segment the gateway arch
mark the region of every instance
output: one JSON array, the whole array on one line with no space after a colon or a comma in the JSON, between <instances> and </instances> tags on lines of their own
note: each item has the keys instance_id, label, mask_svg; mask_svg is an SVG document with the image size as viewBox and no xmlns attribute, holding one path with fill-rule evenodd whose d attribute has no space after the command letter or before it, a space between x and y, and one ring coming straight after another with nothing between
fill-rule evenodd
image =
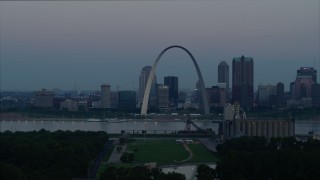
<instances>
[{"instance_id":1,"label":"gateway arch","mask_svg":"<svg viewBox=\"0 0 320 180\"><path fill-rule=\"evenodd\" d=\"M144 94L142 106L141 111L141 115L146 115L147 113L148 104L149 98L152 82L154 78L156 68L159 61L164 53L170 49L174 48L178 48L183 50L189 55L192 60L197 72L198 77L200 82L201 88L202 100L204 108L204 114L206 115L210 115L208 101L205 86L201 72L197 63L195 59L191 53L185 48L181 46L177 45L172 45L174 46L170 46L164 49L158 56L152 67L151 71L149 75L146 87Z\"/></svg>"}]
</instances>

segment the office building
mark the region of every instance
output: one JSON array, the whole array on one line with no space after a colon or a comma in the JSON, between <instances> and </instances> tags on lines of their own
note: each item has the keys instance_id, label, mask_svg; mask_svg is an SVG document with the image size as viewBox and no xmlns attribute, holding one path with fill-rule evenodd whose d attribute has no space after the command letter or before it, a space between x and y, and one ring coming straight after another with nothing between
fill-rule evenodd
<instances>
[{"instance_id":1,"label":"office building","mask_svg":"<svg viewBox=\"0 0 320 180\"><path fill-rule=\"evenodd\" d=\"M169 109L169 87L167 86L162 85L158 86L157 90L158 94L158 104L159 102L158 106L160 110L165 110Z\"/></svg>"},{"instance_id":2,"label":"office building","mask_svg":"<svg viewBox=\"0 0 320 180\"><path fill-rule=\"evenodd\" d=\"M239 102L240 106L245 108L247 107L251 107L253 104L253 99L254 95L253 90L254 75L253 77L254 69L254 64L253 59L252 57L248 57L240 56L242 57L237 57L233 58L232 69L232 98L233 102Z\"/></svg>"},{"instance_id":3,"label":"office building","mask_svg":"<svg viewBox=\"0 0 320 180\"><path fill-rule=\"evenodd\" d=\"M284 84L280 82L276 84L278 85L259 85L258 88L257 97L256 101L259 106L281 107L282 107L286 106L284 88Z\"/></svg>"},{"instance_id":4,"label":"office building","mask_svg":"<svg viewBox=\"0 0 320 180\"><path fill-rule=\"evenodd\" d=\"M111 108L114 108L118 107L118 92L116 91L112 91L111 94Z\"/></svg>"},{"instance_id":5,"label":"office building","mask_svg":"<svg viewBox=\"0 0 320 180\"><path fill-rule=\"evenodd\" d=\"M150 66L146 66L142 68L139 78L139 88L138 99L139 103L142 103L145 90L150 73L152 69L152 67ZM156 96L155 89L155 83L157 82L157 78L156 75L155 75L153 80L150 93L150 97Z\"/></svg>"},{"instance_id":6,"label":"office building","mask_svg":"<svg viewBox=\"0 0 320 180\"><path fill-rule=\"evenodd\" d=\"M66 100L61 102L60 105L60 110L75 111L76 111L76 102L70 99L66 99Z\"/></svg>"},{"instance_id":7,"label":"office building","mask_svg":"<svg viewBox=\"0 0 320 180\"><path fill-rule=\"evenodd\" d=\"M169 90L169 100L171 108L173 106L177 106L178 102L178 77L172 76L166 76L168 77L164 77L164 85L167 86L168 86Z\"/></svg>"},{"instance_id":8,"label":"office building","mask_svg":"<svg viewBox=\"0 0 320 180\"><path fill-rule=\"evenodd\" d=\"M269 106L274 103L276 103L277 102L273 102L277 94L277 86L273 85L259 85L258 87L257 102L259 106Z\"/></svg>"},{"instance_id":9,"label":"office building","mask_svg":"<svg viewBox=\"0 0 320 180\"><path fill-rule=\"evenodd\" d=\"M300 100L303 98L311 98L311 93L312 85L317 82L316 81L317 71L310 67L302 67L298 70L297 71L296 80L292 83L291 84L291 99L294 100Z\"/></svg>"},{"instance_id":10,"label":"office building","mask_svg":"<svg viewBox=\"0 0 320 180\"><path fill-rule=\"evenodd\" d=\"M286 103L284 88L284 84L281 82L280 81L277 85L277 106L279 107L283 107L287 104Z\"/></svg>"},{"instance_id":11,"label":"office building","mask_svg":"<svg viewBox=\"0 0 320 180\"><path fill-rule=\"evenodd\" d=\"M312 87L312 92L311 90L312 98L312 105L318 107L320 107L320 84L316 83L318 84L313 84Z\"/></svg>"},{"instance_id":12,"label":"office building","mask_svg":"<svg viewBox=\"0 0 320 180\"><path fill-rule=\"evenodd\" d=\"M118 94L118 108L136 108L136 92L134 91L119 91Z\"/></svg>"},{"instance_id":13,"label":"office building","mask_svg":"<svg viewBox=\"0 0 320 180\"><path fill-rule=\"evenodd\" d=\"M214 107L224 107L224 106L226 103L226 93L225 88L221 88L218 86L213 86L210 88L206 88L207 96L209 105L211 108Z\"/></svg>"},{"instance_id":14,"label":"office building","mask_svg":"<svg viewBox=\"0 0 320 180\"><path fill-rule=\"evenodd\" d=\"M102 84L101 87L101 107L104 108L110 108L111 106L111 96L110 85L106 84Z\"/></svg>"},{"instance_id":15,"label":"office building","mask_svg":"<svg viewBox=\"0 0 320 180\"><path fill-rule=\"evenodd\" d=\"M229 83L229 65L224 61L222 61L218 66L218 84L226 83L225 84L225 88L227 96L228 99L229 97L229 88L230 90Z\"/></svg>"},{"instance_id":16,"label":"office building","mask_svg":"<svg viewBox=\"0 0 320 180\"><path fill-rule=\"evenodd\" d=\"M218 107L220 102L220 100L219 87L217 86L213 86L210 88L206 88L207 95L208 101L210 107Z\"/></svg>"},{"instance_id":17,"label":"office building","mask_svg":"<svg viewBox=\"0 0 320 180\"><path fill-rule=\"evenodd\" d=\"M42 90L38 91L35 92L35 107L47 108L48 107L53 107L53 101L54 93L51 91L49 91L43 88Z\"/></svg>"},{"instance_id":18,"label":"office building","mask_svg":"<svg viewBox=\"0 0 320 180\"><path fill-rule=\"evenodd\" d=\"M312 79L312 82L315 83L317 82L317 72L314 68L310 67L299 67L301 68L297 70L297 78L307 77Z\"/></svg>"},{"instance_id":19,"label":"office building","mask_svg":"<svg viewBox=\"0 0 320 180\"><path fill-rule=\"evenodd\" d=\"M312 85L312 105L318 107L320 106L320 84L318 83L316 83Z\"/></svg>"}]
</instances>

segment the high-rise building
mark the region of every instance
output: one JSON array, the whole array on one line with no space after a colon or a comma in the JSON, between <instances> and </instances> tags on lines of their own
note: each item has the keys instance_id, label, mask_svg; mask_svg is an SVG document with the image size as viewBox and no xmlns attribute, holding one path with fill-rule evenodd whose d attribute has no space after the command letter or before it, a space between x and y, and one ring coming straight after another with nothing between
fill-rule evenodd
<instances>
[{"instance_id":1,"label":"high-rise building","mask_svg":"<svg viewBox=\"0 0 320 180\"><path fill-rule=\"evenodd\" d=\"M277 106L280 107L284 107L286 105L285 100L284 84L281 82L280 81L277 85Z\"/></svg>"},{"instance_id":2,"label":"high-rise building","mask_svg":"<svg viewBox=\"0 0 320 180\"><path fill-rule=\"evenodd\" d=\"M168 77L164 77L164 85L169 87L169 101L171 106L177 106L178 102L178 77L174 76L166 76Z\"/></svg>"},{"instance_id":3,"label":"high-rise building","mask_svg":"<svg viewBox=\"0 0 320 180\"><path fill-rule=\"evenodd\" d=\"M319 107L320 105L320 84L316 83L312 85L312 105L315 106Z\"/></svg>"},{"instance_id":4,"label":"high-rise building","mask_svg":"<svg viewBox=\"0 0 320 180\"><path fill-rule=\"evenodd\" d=\"M118 94L118 107L121 108L135 108L136 106L136 92L134 91L119 91Z\"/></svg>"},{"instance_id":5,"label":"high-rise building","mask_svg":"<svg viewBox=\"0 0 320 180\"><path fill-rule=\"evenodd\" d=\"M301 78L306 77L311 78L314 83L318 82L317 81L317 72L314 68L310 67L299 67L301 68L297 70L297 78Z\"/></svg>"},{"instance_id":6,"label":"high-rise building","mask_svg":"<svg viewBox=\"0 0 320 180\"><path fill-rule=\"evenodd\" d=\"M112 90L110 99L111 103L111 108L115 108L118 107L118 91L113 91Z\"/></svg>"},{"instance_id":7,"label":"high-rise building","mask_svg":"<svg viewBox=\"0 0 320 180\"><path fill-rule=\"evenodd\" d=\"M110 85L108 84L102 84L101 87L101 107L104 108L110 108L111 106L111 96Z\"/></svg>"},{"instance_id":8,"label":"high-rise building","mask_svg":"<svg viewBox=\"0 0 320 180\"><path fill-rule=\"evenodd\" d=\"M224 107L226 103L226 94L225 87L221 88L218 86L213 86L210 88L206 88L207 96L209 105L211 108L214 107Z\"/></svg>"},{"instance_id":9,"label":"high-rise building","mask_svg":"<svg viewBox=\"0 0 320 180\"><path fill-rule=\"evenodd\" d=\"M251 107L253 104L253 99L254 95L253 90L253 83L254 75L253 77L254 67L253 57L248 57L240 56L242 57L237 57L233 58L232 71L232 96L233 102L239 102L242 108L243 107Z\"/></svg>"},{"instance_id":10,"label":"high-rise building","mask_svg":"<svg viewBox=\"0 0 320 180\"><path fill-rule=\"evenodd\" d=\"M311 93L312 85L316 83L317 71L314 69L310 67L301 67L301 68L297 70L296 80L291 84L291 89L292 89L291 93L291 98L294 100L300 100L303 98L311 98Z\"/></svg>"},{"instance_id":11,"label":"high-rise building","mask_svg":"<svg viewBox=\"0 0 320 180\"><path fill-rule=\"evenodd\" d=\"M261 106L268 106L272 104L275 104L275 102L272 102L271 104L271 98L276 96L277 94L277 86L273 85L260 85L258 86L257 103Z\"/></svg>"},{"instance_id":12,"label":"high-rise building","mask_svg":"<svg viewBox=\"0 0 320 180\"><path fill-rule=\"evenodd\" d=\"M167 86L162 85L158 86L157 90L158 94L158 103L159 109L163 109L161 110L168 109L169 107L169 87Z\"/></svg>"},{"instance_id":13,"label":"high-rise building","mask_svg":"<svg viewBox=\"0 0 320 180\"><path fill-rule=\"evenodd\" d=\"M278 85L259 85L258 88L257 97L256 101L259 106L281 107L287 106L286 105L285 101L284 84L280 82L276 84Z\"/></svg>"},{"instance_id":14,"label":"high-rise building","mask_svg":"<svg viewBox=\"0 0 320 180\"><path fill-rule=\"evenodd\" d=\"M220 100L220 96L219 87L217 86L213 86L210 88L206 88L207 95L208 101L210 107L215 107L219 106Z\"/></svg>"},{"instance_id":15,"label":"high-rise building","mask_svg":"<svg viewBox=\"0 0 320 180\"><path fill-rule=\"evenodd\" d=\"M227 98L229 98L229 87L230 89L229 84L229 65L224 61L222 61L218 66L218 82L219 84L224 83L226 84L225 91L226 89Z\"/></svg>"},{"instance_id":16,"label":"high-rise building","mask_svg":"<svg viewBox=\"0 0 320 180\"><path fill-rule=\"evenodd\" d=\"M53 99L54 93L51 91L49 91L43 88L42 90L38 91L35 92L35 107L39 107L44 108L49 107L53 107Z\"/></svg>"},{"instance_id":17,"label":"high-rise building","mask_svg":"<svg viewBox=\"0 0 320 180\"><path fill-rule=\"evenodd\" d=\"M150 73L152 69L152 67L150 66L146 66L142 68L139 78L139 92L138 97L139 98L138 100L140 104L143 100L143 98L144 94L148 79ZM156 75L155 74L153 81L151 90L150 95L151 96L156 96L155 91L155 84L157 81Z\"/></svg>"}]
</instances>

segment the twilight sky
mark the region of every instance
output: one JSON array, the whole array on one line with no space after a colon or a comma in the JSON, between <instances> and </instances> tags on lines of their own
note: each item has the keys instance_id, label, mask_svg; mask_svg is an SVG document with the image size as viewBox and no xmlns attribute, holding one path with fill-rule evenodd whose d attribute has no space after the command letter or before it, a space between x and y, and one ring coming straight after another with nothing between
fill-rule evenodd
<instances>
[{"instance_id":1,"label":"twilight sky","mask_svg":"<svg viewBox=\"0 0 320 180\"><path fill-rule=\"evenodd\" d=\"M320 10L319 0L239 0L231 0L221 1L175 1L171 2L163 1L76 1L0 2L0 90L36 90L42 88L48 88L73 89L75 83L80 90L99 90L102 83L108 82L114 91L118 85L120 90L130 90L138 88L138 78L142 67L146 65L152 65L160 52L169 45L181 45L187 48L195 57L199 65L207 87L217 84L217 66L220 61L225 61L229 64L231 73L232 58L243 55L253 57L254 61L254 74L255 88L260 84L274 84L278 82L283 82L288 90L289 83L295 79L296 71L301 66L314 66L314 60L319 79L320 61ZM179 84L180 88L194 89L197 78L195 69L187 54L178 49L171 49L162 58L157 69L158 82L163 82L163 77L169 75L179 76Z\"/></svg>"}]
</instances>

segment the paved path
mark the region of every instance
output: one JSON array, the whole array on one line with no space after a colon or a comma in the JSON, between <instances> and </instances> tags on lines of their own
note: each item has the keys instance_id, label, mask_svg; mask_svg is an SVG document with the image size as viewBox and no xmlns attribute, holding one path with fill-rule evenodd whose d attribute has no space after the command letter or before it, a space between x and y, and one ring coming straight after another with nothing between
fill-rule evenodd
<instances>
[{"instance_id":1,"label":"paved path","mask_svg":"<svg viewBox=\"0 0 320 180\"><path fill-rule=\"evenodd\" d=\"M114 148L112 152L108 161L108 163L118 163L122 161L120 159L122 155L126 150L127 149L127 145L124 145L122 151L119 153L118 151L117 153L116 146Z\"/></svg>"},{"instance_id":2,"label":"paved path","mask_svg":"<svg viewBox=\"0 0 320 180\"><path fill-rule=\"evenodd\" d=\"M190 148L189 148L187 144L183 143L184 148L185 146L186 151L190 152L189 153L189 157L186 159L179 162L180 163L181 163L185 162L189 160L193 157L193 153Z\"/></svg>"}]
</instances>

